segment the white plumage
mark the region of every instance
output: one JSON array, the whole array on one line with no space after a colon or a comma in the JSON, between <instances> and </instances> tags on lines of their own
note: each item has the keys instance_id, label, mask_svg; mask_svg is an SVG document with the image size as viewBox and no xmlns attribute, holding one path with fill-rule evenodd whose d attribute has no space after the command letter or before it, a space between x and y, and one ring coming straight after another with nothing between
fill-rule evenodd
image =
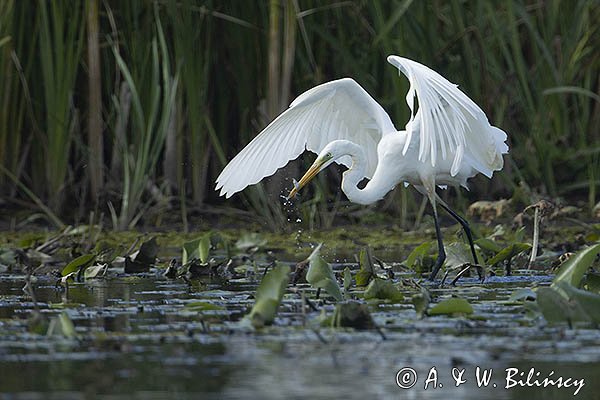
<instances>
[{"instance_id":1,"label":"white plumage","mask_svg":"<svg viewBox=\"0 0 600 400\"><path fill-rule=\"evenodd\" d=\"M342 182L342 189L350 201L366 205L380 199L400 182L415 185L418 190L427 195L432 204L437 228L436 200L441 201L434 192L437 185L466 185L466 180L479 172L491 178L493 172L503 167L502 155L508 152L505 132L490 124L484 112L454 84L426 66L412 60L392 55L386 59L408 78L410 86L406 99L412 115L403 131L398 131L383 108L353 79L345 78L322 84L307 91L294 100L289 107L252 140L224 169L217 179L216 189L227 198L270 175L306 150L318 153L317 160L289 195L292 196L320 171L334 161L348 167ZM438 228L438 239L440 254L433 277L445 257ZM365 177L371 180L362 190L356 185ZM456 218L460 218L444 204L440 203ZM460 219L461 224L468 230L467 222ZM418 100L418 109L415 109L415 96Z\"/></svg>"}]
</instances>

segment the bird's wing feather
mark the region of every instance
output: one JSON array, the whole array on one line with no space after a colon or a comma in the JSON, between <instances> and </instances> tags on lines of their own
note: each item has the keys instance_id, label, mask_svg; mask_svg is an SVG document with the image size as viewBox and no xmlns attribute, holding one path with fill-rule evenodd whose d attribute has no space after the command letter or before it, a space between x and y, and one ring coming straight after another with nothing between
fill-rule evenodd
<instances>
[{"instance_id":1,"label":"bird's wing feather","mask_svg":"<svg viewBox=\"0 0 600 400\"><path fill-rule=\"evenodd\" d=\"M465 94L454 84L426 66L411 60L397 56L388 56L388 62L395 66L409 79L410 85L406 100L411 110L411 117L406 127L408 138L402 154L405 154L414 132L419 132L419 161L430 162L434 167L440 158L453 157L450 174L454 176L458 173L463 160L468 162L471 166L489 177L494 171L502 168L503 164L502 154L508 153L508 146L504 143L507 134L498 128L491 126L484 112ZM418 110L415 114L415 94L419 103Z\"/></svg>"},{"instance_id":2,"label":"bird's wing feather","mask_svg":"<svg viewBox=\"0 0 600 400\"><path fill-rule=\"evenodd\" d=\"M275 119L258 135L226 166L217 179L216 189L227 198L248 186L258 182L300 155L306 149L318 153L331 141L341 139L353 141L364 149L367 160L367 177L371 178L377 164L377 145L382 135L397 131L387 113L360 85L350 78L345 78L317 86L302 94L292 102L289 108ZM343 157L338 161L347 166L351 165L350 158Z\"/></svg>"}]
</instances>

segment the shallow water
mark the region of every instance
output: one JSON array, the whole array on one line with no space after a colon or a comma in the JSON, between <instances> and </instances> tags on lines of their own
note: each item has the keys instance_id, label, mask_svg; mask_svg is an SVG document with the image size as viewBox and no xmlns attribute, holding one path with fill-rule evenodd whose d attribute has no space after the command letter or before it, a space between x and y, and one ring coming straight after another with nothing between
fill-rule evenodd
<instances>
[{"instance_id":1,"label":"shallow water","mask_svg":"<svg viewBox=\"0 0 600 400\"><path fill-rule=\"evenodd\" d=\"M35 304L22 292L23 276L0 275L0 388L5 398L107 398L219 398L312 398L519 399L524 397L546 399L571 398L576 388L506 388L506 368L519 368L526 375L532 367L540 381L554 369L553 377L585 379L585 384L576 398L595 398L600 388L600 334L590 327L548 326L525 315L521 306L506 302L515 289L549 284L551 277L526 273L506 278L490 278L483 284L465 278L458 287L430 288L434 298L456 294L469 300L475 310L472 319L441 316L418 319L411 303L370 305L371 312L382 332L324 328L317 324L318 312L302 312L301 292L314 296L314 291L303 285L287 292L274 325L257 332L241 327L239 321L253 303L256 282L246 277L227 283L211 280L186 282L164 279L157 269L147 274L125 275L111 272L108 278L70 285L68 291L57 288L53 279L41 277L34 283L37 307L48 318L65 311L76 326L76 338L29 333L26 324ZM419 379L413 388L401 389L396 382L396 372L407 367L413 368ZM476 366L494 372L487 387L478 387L475 377ZM464 369L465 382L456 388L452 374L453 368ZM200 311L189 306L193 302L218 306ZM334 305L325 302L319 307L330 313ZM427 377L431 378L425 391L424 386Z\"/></svg>"}]
</instances>

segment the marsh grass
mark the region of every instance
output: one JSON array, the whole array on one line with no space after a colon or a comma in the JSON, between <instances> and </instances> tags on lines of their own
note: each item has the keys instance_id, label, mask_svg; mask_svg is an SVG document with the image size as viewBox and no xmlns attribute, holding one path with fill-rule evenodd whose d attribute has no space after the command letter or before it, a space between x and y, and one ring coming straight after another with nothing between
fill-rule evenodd
<instances>
[{"instance_id":1,"label":"marsh grass","mask_svg":"<svg viewBox=\"0 0 600 400\"><path fill-rule=\"evenodd\" d=\"M471 192L458 195L462 205L476 198L508 197L520 184L548 196L565 196L586 200L591 208L598 200L597 189L600 179L600 110L599 83L600 5L586 0L531 2L373 0L367 1L273 0L269 2L212 1L207 0L98 2L98 40L100 60L103 154L93 161L89 155L99 151L85 139L88 127L77 120L99 111L86 98L91 62L86 62L84 33L93 19L86 20L86 2L35 1L23 2L5 0L0 5L0 164L59 216L69 217L62 206L97 198L102 211L110 200L118 228L133 227L156 198L157 189L169 202L178 201L182 210L210 205L234 206L248 209L273 229L289 229L286 207L276 200L289 179L308 166L311 156L296 162L284 174L239 195L237 202L223 202L213 190L213 182L225 163L256 135L296 95L317 84L347 75L354 78L385 107L401 130L409 116L404 97L409 83L384 61L388 53L400 54L427 64L457 84L484 109L492 123L508 131L511 151L504 170L491 181L479 179ZM327 171L297 206L306 226L332 225L339 217L355 213L339 193L339 171ZM379 206L404 227L411 227L422 213L421 201L410 188L398 188ZM18 191L23 199L29 199L6 174L0 174L2 193L9 201ZM97 174L99 167L108 173Z\"/></svg>"}]
</instances>

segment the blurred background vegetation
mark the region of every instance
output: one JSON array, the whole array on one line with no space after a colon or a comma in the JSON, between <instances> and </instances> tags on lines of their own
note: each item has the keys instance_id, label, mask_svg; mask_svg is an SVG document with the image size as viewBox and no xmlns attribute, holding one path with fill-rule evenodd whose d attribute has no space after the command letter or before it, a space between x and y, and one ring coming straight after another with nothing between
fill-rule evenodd
<instances>
[{"instance_id":1,"label":"blurred background vegetation","mask_svg":"<svg viewBox=\"0 0 600 400\"><path fill-rule=\"evenodd\" d=\"M409 228L422 211L421 196L413 196L412 189L398 188L378 205L367 208L349 205L339 191L340 171L330 171L305 193L297 209L278 202L280 192L313 158L306 156L265 184L251 188L228 201L218 197L213 182L224 165L297 95L316 84L346 76L353 77L386 108L399 128L409 119L404 97L409 85L385 59L388 54L402 55L428 65L458 85L483 108L492 123L507 131L511 149L503 171L490 180L474 178L472 192L445 191L462 209L472 200L530 196L534 194L571 199L589 210L596 204L600 175L600 3L592 0L489 1L485 0L358 0L344 1L298 0L243 1L235 0L1 0L0 9L0 210L38 210L54 225L96 220L103 214L114 228L127 229L148 221L149 215L175 215L187 230L189 216L230 214L261 221L272 228L288 227L291 213L310 227L327 226L342 218L361 219L374 209Z\"/></svg>"}]
</instances>

